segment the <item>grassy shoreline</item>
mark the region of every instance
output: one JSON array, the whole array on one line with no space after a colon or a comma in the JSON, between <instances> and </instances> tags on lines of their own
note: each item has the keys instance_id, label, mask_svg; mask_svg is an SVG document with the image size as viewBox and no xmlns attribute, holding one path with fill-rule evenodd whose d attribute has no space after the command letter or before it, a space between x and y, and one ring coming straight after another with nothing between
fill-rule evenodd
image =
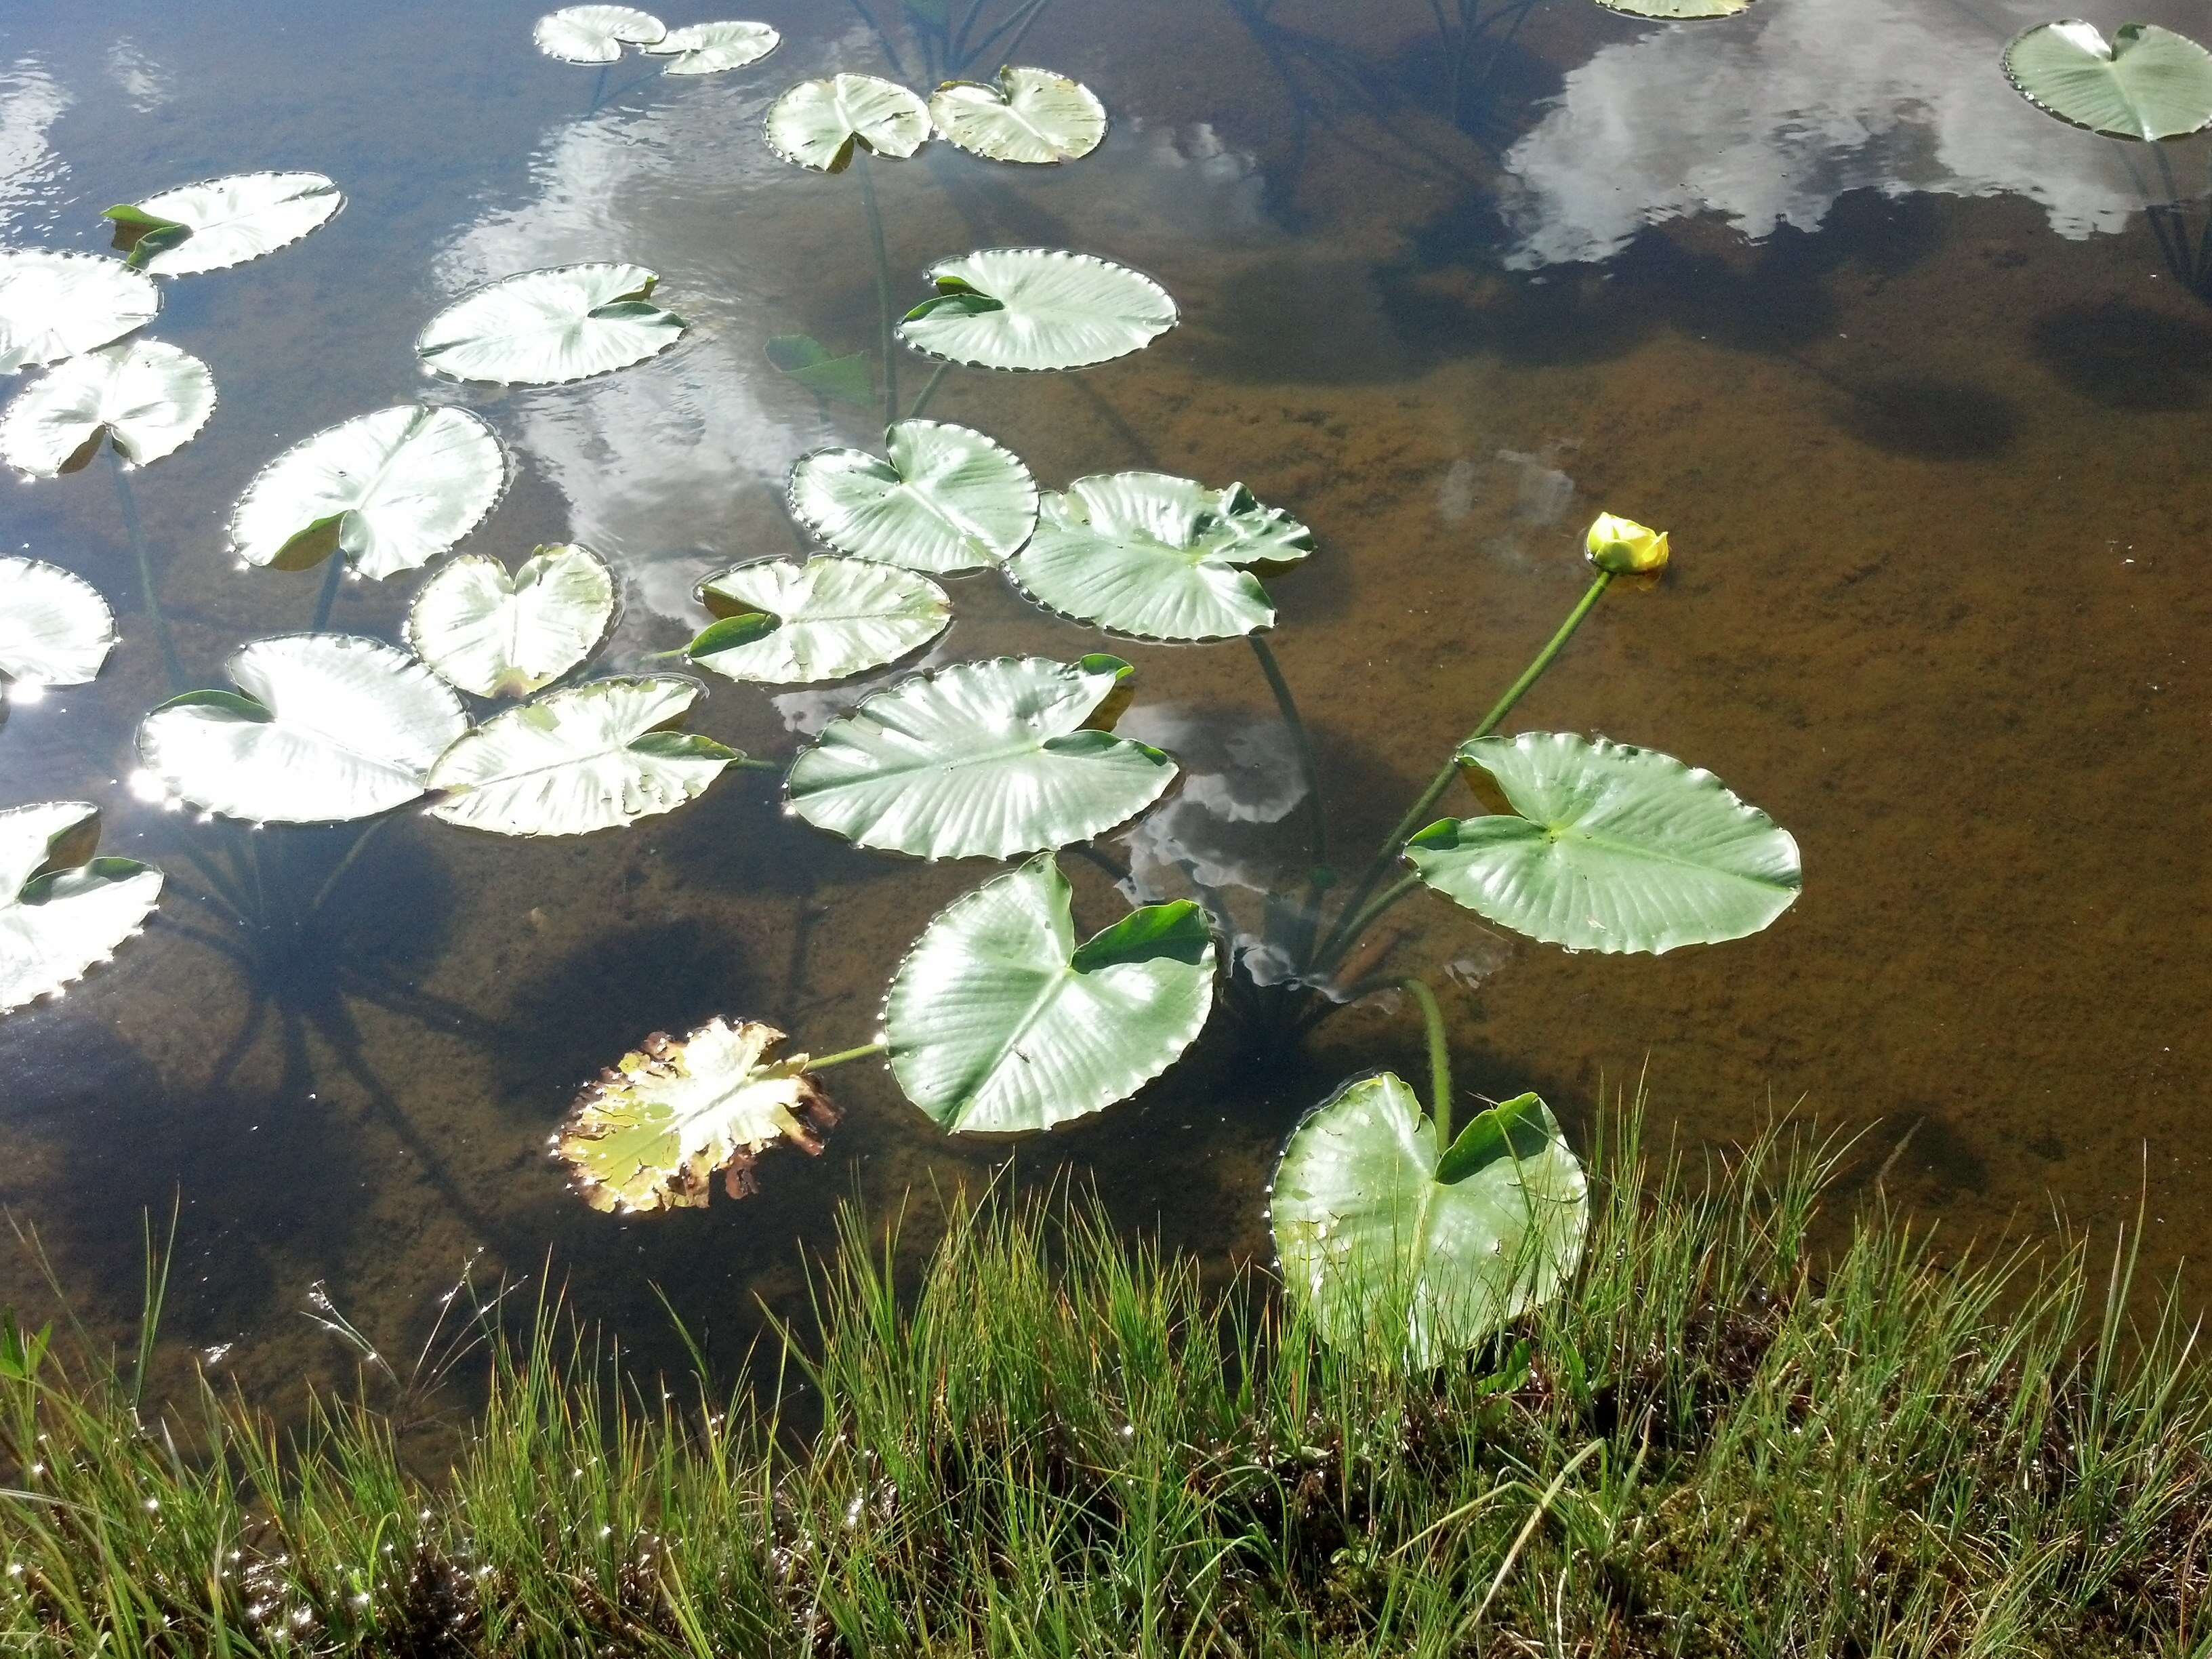
<instances>
[{"instance_id":1,"label":"grassy shoreline","mask_svg":"<svg viewBox=\"0 0 2212 1659\"><path fill-rule=\"evenodd\" d=\"M956 1216L915 1286L893 1284L884 1239L854 1214L817 1280L819 1331L784 1338L785 1394L823 1425L802 1435L750 1395L632 1377L546 1306L490 1314L484 1342L397 1383L405 1411L324 1400L294 1434L215 1387L160 1408L135 1396L142 1368L11 1333L1 1347L0 1646L36 1654L836 1655L2201 1655L2212 1651L2212 1389L2173 1297L2133 1323L2127 1249L2095 1272L2081 1245L1956 1264L1877 1206L1854 1218L1844 1245L1816 1258L1807 1236L1832 1165L1799 1136L1770 1133L1717 1171L1646 1158L1632 1115L1591 1158L1596 1209L1589 1252L1569 1293L1462 1363L1410 1380L1366 1358L1322 1350L1255 1274L1208 1289L1194 1263L1116 1238L1093 1206L993 1200ZM412 1430L452 1363L489 1365L489 1403L430 1457Z\"/></svg>"}]
</instances>

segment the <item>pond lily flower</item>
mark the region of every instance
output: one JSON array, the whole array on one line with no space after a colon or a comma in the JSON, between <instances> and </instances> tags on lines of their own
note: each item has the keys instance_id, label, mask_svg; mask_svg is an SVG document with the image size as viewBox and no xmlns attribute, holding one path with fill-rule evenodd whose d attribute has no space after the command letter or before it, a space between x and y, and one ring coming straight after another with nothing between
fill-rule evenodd
<instances>
[{"instance_id":1,"label":"pond lily flower","mask_svg":"<svg viewBox=\"0 0 2212 1659\"><path fill-rule=\"evenodd\" d=\"M1669 556L1668 532L1656 532L1643 524L1606 512L1596 518L1588 532L1586 544L1588 558L1597 568L1615 575L1656 574L1666 568Z\"/></svg>"}]
</instances>

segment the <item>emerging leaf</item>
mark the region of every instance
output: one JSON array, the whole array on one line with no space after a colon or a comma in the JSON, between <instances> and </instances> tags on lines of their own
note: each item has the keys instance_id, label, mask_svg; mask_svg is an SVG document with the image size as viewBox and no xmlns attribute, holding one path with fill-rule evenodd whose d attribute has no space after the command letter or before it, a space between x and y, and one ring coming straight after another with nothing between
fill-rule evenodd
<instances>
[{"instance_id":1,"label":"emerging leaf","mask_svg":"<svg viewBox=\"0 0 2212 1659\"><path fill-rule=\"evenodd\" d=\"M2032 103L2059 119L2106 136L2136 141L2158 141L2185 137L2212 125L2212 53L2193 39L2150 23L2122 25L2109 44L2093 23L2070 20L2035 26L2014 37L2003 52L2004 71L2015 88Z\"/></svg>"},{"instance_id":2,"label":"emerging leaf","mask_svg":"<svg viewBox=\"0 0 2212 1659\"><path fill-rule=\"evenodd\" d=\"M45 996L58 994L93 967L108 961L124 941L137 932L157 902L164 878L156 868L129 860L92 858L99 835L98 808L86 802L51 802L0 811L0 1013L10 1011Z\"/></svg>"},{"instance_id":3,"label":"emerging leaf","mask_svg":"<svg viewBox=\"0 0 2212 1659\"><path fill-rule=\"evenodd\" d=\"M441 677L464 691L487 697L524 696L539 690L582 661L604 636L616 611L614 580L605 564L592 550L574 544L539 548L511 577L495 558L467 554L446 564L423 585L409 609L405 630L408 643Z\"/></svg>"},{"instance_id":4,"label":"emerging leaf","mask_svg":"<svg viewBox=\"0 0 2212 1659\"><path fill-rule=\"evenodd\" d=\"M726 618L759 615L768 625L744 629L741 636L704 635L690 647L691 660L736 680L797 684L838 679L889 664L918 649L941 633L951 619L951 605L943 590L927 578L891 567L819 556L805 562L761 561L732 568L702 582L699 597L709 611Z\"/></svg>"},{"instance_id":5,"label":"emerging leaf","mask_svg":"<svg viewBox=\"0 0 2212 1659\"><path fill-rule=\"evenodd\" d=\"M172 276L203 273L246 263L305 237L335 216L345 202L332 179L313 172L264 172L222 177L157 192L137 204L108 209L104 216L117 223L118 240L131 243L131 264L157 275Z\"/></svg>"},{"instance_id":6,"label":"emerging leaf","mask_svg":"<svg viewBox=\"0 0 2212 1659\"><path fill-rule=\"evenodd\" d=\"M143 465L176 452L204 426L216 405L216 391L211 375L202 360L158 341L119 342L66 360L16 397L0 420L0 460L34 475L52 476L90 462L104 435L126 460Z\"/></svg>"},{"instance_id":7,"label":"emerging leaf","mask_svg":"<svg viewBox=\"0 0 2212 1659\"><path fill-rule=\"evenodd\" d=\"M687 327L684 319L659 307L650 297L659 278L649 270L632 264L579 264L523 273L483 286L461 298L434 317L416 342L417 355L430 368L459 380L524 385L565 384L643 362L672 345Z\"/></svg>"},{"instance_id":8,"label":"emerging leaf","mask_svg":"<svg viewBox=\"0 0 2212 1659\"><path fill-rule=\"evenodd\" d=\"M781 42L779 32L766 24L749 21L719 21L692 25L670 31L658 40L643 45L645 53L670 58L665 73L673 76L705 76L748 65L769 55Z\"/></svg>"},{"instance_id":9,"label":"emerging leaf","mask_svg":"<svg viewBox=\"0 0 2212 1659\"><path fill-rule=\"evenodd\" d=\"M940 293L908 313L897 330L908 344L931 356L971 366L1013 370L1057 370L1103 362L1133 352L1176 325L1178 314L1172 298L1153 280L1122 265L1087 255L1039 247L985 250L932 266L930 273Z\"/></svg>"},{"instance_id":10,"label":"emerging leaf","mask_svg":"<svg viewBox=\"0 0 2212 1659\"><path fill-rule=\"evenodd\" d=\"M665 33L665 25L651 15L633 7L609 4L585 4L568 7L540 17L533 27L533 40L541 52L559 61L580 64L602 64L619 60L624 44L644 46L660 40Z\"/></svg>"},{"instance_id":11,"label":"emerging leaf","mask_svg":"<svg viewBox=\"0 0 2212 1659\"><path fill-rule=\"evenodd\" d=\"M928 109L916 94L896 83L874 76L842 73L830 77L799 82L782 94L767 112L764 131L769 147L782 159L809 168L835 173L847 169L857 148L891 160L912 156L929 134Z\"/></svg>"},{"instance_id":12,"label":"emerging leaf","mask_svg":"<svg viewBox=\"0 0 2212 1659\"><path fill-rule=\"evenodd\" d=\"M1106 112L1088 88L1068 77L1040 68L1002 67L994 83L951 82L939 86L929 100L929 113L938 131L958 148L987 159L1045 165L1082 157L1097 147L1107 130Z\"/></svg>"},{"instance_id":13,"label":"emerging leaf","mask_svg":"<svg viewBox=\"0 0 2212 1659\"><path fill-rule=\"evenodd\" d=\"M88 581L58 566L21 556L0 557L0 691L26 701L47 686L86 684L95 678L118 638L113 613L103 598Z\"/></svg>"},{"instance_id":14,"label":"emerging leaf","mask_svg":"<svg viewBox=\"0 0 2212 1659\"><path fill-rule=\"evenodd\" d=\"M1030 473L1018 458L991 439L965 427L911 418L896 423L886 430L887 459L845 447L802 454L791 471L787 497L793 515L823 542L853 556L941 575L998 563L1027 541L1037 522L1038 494Z\"/></svg>"},{"instance_id":15,"label":"emerging leaf","mask_svg":"<svg viewBox=\"0 0 2212 1659\"><path fill-rule=\"evenodd\" d=\"M149 322L160 310L161 295L151 279L114 259L95 255L37 250L0 250L0 374L52 362L104 345Z\"/></svg>"},{"instance_id":16,"label":"emerging leaf","mask_svg":"<svg viewBox=\"0 0 2212 1659\"><path fill-rule=\"evenodd\" d=\"M814 337L801 333L772 337L766 343L766 352L774 367L817 396L862 407L872 407L875 400L875 380L872 356L864 351L834 356Z\"/></svg>"}]
</instances>

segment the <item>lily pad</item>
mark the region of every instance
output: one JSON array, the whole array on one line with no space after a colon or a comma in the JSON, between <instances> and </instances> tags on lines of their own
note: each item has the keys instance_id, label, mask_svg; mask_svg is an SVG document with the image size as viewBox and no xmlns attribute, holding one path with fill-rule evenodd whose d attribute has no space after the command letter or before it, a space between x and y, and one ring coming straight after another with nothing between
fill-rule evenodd
<instances>
[{"instance_id":1,"label":"lily pad","mask_svg":"<svg viewBox=\"0 0 2212 1659\"><path fill-rule=\"evenodd\" d=\"M787 499L793 515L824 543L853 556L942 575L998 563L1023 545L1037 524L1038 493L1032 476L1018 458L988 437L964 427L910 418L893 424L886 432L887 459L856 448L825 448L799 457L791 471Z\"/></svg>"},{"instance_id":2,"label":"lily pad","mask_svg":"<svg viewBox=\"0 0 2212 1659\"><path fill-rule=\"evenodd\" d=\"M705 1206L711 1194L713 1176L720 1172L729 1197L739 1199L757 1188L753 1169L760 1153L785 1140L816 1155L838 1115L806 1068L805 1054L770 1060L766 1055L784 1034L757 1021L732 1024L718 1017L679 1042L657 1033L582 1090L553 1140L554 1153L568 1169L579 1194L597 1211L629 1213Z\"/></svg>"},{"instance_id":3,"label":"lily pad","mask_svg":"<svg viewBox=\"0 0 2212 1659\"><path fill-rule=\"evenodd\" d=\"M2012 39L2004 50L2003 64L2009 81L2030 102L2063 121L2109 137L2142 142L2186 137L2212 125L2212 52L2188 36L2148 23L2122 25L2109 43L2094 25L2077 19L2033 26Z\"/></svg>"},{"instance_id":4,"label":"lily pad","mask_svg":"<svg viewBox=\"0 0 2212 1659\"><path fill-rule=\"evenodd\" d=\"M1333 1345L1378 1352L1424 1370L1470 1347L1513 1318L1555 1297L1581 1258L1589 1221L1586 1178L1547 1107L1533 1095L1506 1103L1469 1122L1441 1171L1434 1125L1401 1078L1387 1072L1352 1081L1302 1121L1288 1140L1273 1184L1271 1220L1285 1287L1310 1310L1321 1335Z\"/></svg>"},{"instance_id":5,"label":"lily pad","mask_svg":"<svg viewBox=\"0 0 2212 1659\"><path fill-rule=\"evenodd\" d=\"M506 454L490 427L473 413L457 408L411 404L376 410L325 429L280 454L254 477L234 512L229 532L234 550L249 564L287 569L307 568L337 551L363 576L379 580L421 566L453 546L487 514L506 489Z\"/></svg>"},{"instance_id":6,"label":"lily pad","mask_svg":"<svg viewBox=\"0 0 2212 1659\"><path fill-rule=\"evenodd\" d=\"M160 310L160 292L151 279L118 260L95 255L37 250L0 250L0 373L52 362L104 345L148 323Z\"/></svg>"},{"instance_id":7,"label":"lily pad","mask_svg":"<svg viewBox=\"0 0 2212 1659\"><path fill-rule=\"evenodd\" d=\"M452 560L423 584L409 609L405 629L408 644L437 674L460 690L484 697L527 696L561 677L585 659L605 635L616 609L613 576L596 554L579 545L540 547L511 577L497 559L475 553Z\"/></svg>"},{"instance_id":8,"label":"lily pad","mask_svg":"<svg viewBox=\"0 0 2212 1659\"><path fill-rule=\"evenodd\" d=\"M665 73L674 76L703 76L742 67L763 58L781 44L780 33L767 24L751 21L716 21L693 25L672 30L641 48L647 54L670 58Z\"/></svg>"},{"instance_id":9,"label":"lily pad","mask_svg":"<svg viewBox=\"0 0 2212 1659\"><path fill-rule=\"evenodd\" d=\"M205 363L189 354L157 341L120 342L67 359L17 396L0 419L0 459L32 474L49 476L75 470L94 458L103 440L111 441L125 459L143 465L176 452L204 426L216 405L216 386Z\"/></svg>"},{"instance_id":10,"label":"lily pad","mask_svg":"<svg viewBox=\"0 0 2212 1659\"><path fill-rule=\"evenodd\" d=\"M428 810L433 816L466 827L510 836L568 836L624 825L678 807L699 796L738 755L704 736L672 730L702 689L696 681L678 675L608 678L555 690L490 718L453 744L431 768L427 786L439 796Z\"/></svg>"},{"instance_id":11,"label":"lily pad","mask_svg":"<svg viewBox=\"0 0 2212 1659\"><path fill-rule=\"evenodd\" d=\"M1010 578L1040 603L1061 614L1128 635L1157 640L1197 641L1240 636L1273 625L1275 609L1250 566L1282 564L1304 559L1310 550L1308 529L1279 510L1261 506L1241 484L1218 490L1163 473L1133 471L1078 479L1063 493L1048 492L1042 498L1037 533L1006 565Z\"/></svg>"},{"instance_id":12,"label":"lily pad","mask_svg":"<svg viewBox=\"0 0 2212 1659\"><path fill-rule=\"evenodd\" d=\"M873 357L863 351L836 356L812 337L802 333L771 337L766 343L766 354L775 368L818 397L863 407L872 407L876 400Z\"/></svg>"},{"instance_id":13,"label":"lily pad","mask_svg":"<svg viewBox=\"0 0 2212 1659\"><path fill-rule=\"evenodd\" d=\"M797 684L839 679L896 661L935 638L951 621L951 607L943 590L927 578L884 565L817 556L803 563L781 560L754 562L726 570L702 583L699 598L720 619L689 647L691 661L736 680Z\"/></svg>"},{"instance_id":14,"label":"lily pad","mask_svg":"<svg viewBox=\"0 0 2212 1659\"><path fill-rule=\"evenodd\" d=\"M159 869L127 859L92 857L99 836L98 808L87 802L50 802L0 811L0 1012L14 1010L44 996L58 994L94 967L108 961L123 942L138 932L157 902L164 879Z\"/></svg>"},{"instance_id":15,"label":"lily pad","mask_svg":"<svg viewBox=\"0 0 2212 1659\"><path fill-rule=\"evenodd\" d=\"M431 765L467 728L467 717L456 694L406 652L376 640L344 635L307 633L251 642L231 658L226 672L242 694L216 690L189 692L159 707L143 721L137 743L143 768L170 793L206 811L255 822L325 823L364 819L419 798Z\"/></svg>"},{"instance_id":16,"label":"lily pad","mask_svg":"<svg viewBox=\"0 0 2212 1659\"><path fill-rule=\"evenodd\" d=\"M1198 1036L1211 1010L1216 961L1214 944L1200 908L1188 900L1139 908L1079 946L1073 927L1071 888L1048 852L955 901L932 920L896 973L884 1014L891 1067L907 1097L949 1132L1036 1131L1093 1113L1127 1097L1175 1062Z\"/></svg>"},{"instance_id":17,"label":"lily pad","mask_svg":"<svg viewBox=\"0 0 2212 1659\"><path fill-rule=\"evenodd\" d=\"M1432 824L1411 839L1406 854L1425 882L1478 914L1534 939L1577 950L1661 953L1684 945L1720 942L1760 932L1797 897L1803 878L1797 845L1766 813L1745 803L1711 774L1655 751L1575 734L1540 732L1480 739L1462 748L1459 759L1491 775L1515 811Z\"/></svg>"},{"instance_id":18,"label":"lily pad","mask_svg":"<svg viewBox=\"0 0 2212 1659\"><path fill-rule=\"evenodd\" d=\"M47 686L85 684L95 678L118 638L112 609L92 585L63 568L25 556L0 557L0 690L21 701Z\"/></svg>"},{"instance_id":19,"label":"lily pad","mask_svg":"<svg viewBox=\"0 0 2212 1659\"><path fill-rule=\"evenodd\" d=\"M545 385L572 382L646 361L676 343L688 325L650 300L659 277L647 268L624 263L577 264L523 273L479 288L440 312L417 338L416 354L432 369L460 380L502 384Z\"/></svg>"},{"instance_id":20,"label":"lily pad","mask_svg":"<svg viewBox=\"0 0 2212 1659\"><path fill-rule=\"evenodd\" d=\"M199 274L246 263L303 238L326 222L342 209L345 199L332 179L315 172L291 171L229 175L157 192L136 204L109 208L104 216L116 223L120 244L128 244L130 264L165 276Z\"/></svg>"},{"instance_id":21,"label":"lily pad","mask_svg":"<svg viewBox=\"0 0 2212 1659\"><path fill-rule=\"evenodd\" d=\"M1753 0L1597 0L1604 8L1629 15L1656 21L1678 21L1729 17L1742 13L1753 3Z\"/></svg>"},{"instance_id":22,"label":"lily pad","mask_svg":"<svg viewBox=\"0 0 2212 1659\"><path fill-rule=\"evenodd\" d=\"M662 40L666 31L660 20L636 8L608 4L586 4L564 8L540 17L533 27L533 40L542 53L560 61L581 64L601 64L618 61L625 45L647 46Z\"/></svg>"},{"instance_id":23,"label":"lily pad","mask_svg":"<svg viewBox=\"0 0 2212 1659\"><path fill-rule=\"evenodd\" d=\"M928 858L1002 857L1082 842L1133 817L1164 794L1177 769L1170 756L1090 725L1131 669L1111 657L1091 656L1073 664L1040 658L1004 658L959 664L909 678L864 699L851 713L831 722L793 765L787 781L787 798L800 817L864 846Z\"/></svg>"},{"instance_id":24,"label":"lily pad","mask_svg":"<svg viewBox=\"0 0 2212 1659\"><path fill-rule=\"evenodd\" d=\"M1175 325L1179 318L1173 300L1151 277L1110 261L1061 250L1014 248L981 251L932 266L937 294L908 313L897 329L905 343L925 354L957 363L1007 370L1060 370L1104 362L1138 350Z\"/></svg>"},{"instance_id":25,"label":"lily pad","mask_svg":"<svg viewBox=\"0 0 2212 1659\"><path fill-rule=\"evenodd\" d=\"M1065 76L1036 67L1001 67L995 82L950 82L939 86L929 99L929 114L937 131L957 147L987 159L1044 165L1079 158L1095 149L1105 135L1108 119L1103 106L1089 88Z\"/></svg>"},{"instance_id":26,"label":"lily pad","mask_svg":"<svg viewBox=\"0 0 2212 1659\"><path fill-rule=\"evenodd\" d=\"M830 77L799 82L780 96L767 112L764 131L767 144L780 158L809 168L836 174L848 167L857 149L892 160L912 156L930 133L929 112L921 98L906 88L876 76L842 73Z\"/></svg>"}]
</instances>

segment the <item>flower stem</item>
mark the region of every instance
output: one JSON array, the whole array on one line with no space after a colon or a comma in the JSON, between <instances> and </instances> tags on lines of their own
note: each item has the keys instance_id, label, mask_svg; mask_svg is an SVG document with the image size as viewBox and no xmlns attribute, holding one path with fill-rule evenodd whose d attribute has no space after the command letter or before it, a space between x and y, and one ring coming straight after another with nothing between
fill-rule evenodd
<instances>
[{"instance_id":1,"label":"flower stem","mask_svg":"<svg viewBox=\"0 0 2212 1659\"><path fill-rule=\"evenodd\" d=\"M1425 981L1417 977L1407 977L1399 982L1418 1004L1425 1020L1431 1079L1431 1111L1436 1127L1439 1156L1449 1148L1451 1136L1452 1097L1449 1048L1442 1012L1435 995Z\"/></svg>"},{"instance_id":2,"label":"flower stem","mask_svg":"<svg viewBox=\"0 0 2212 1659\"><path fill-rule=\"evenodd\" d=\"M897 374L891 308L890 270L885 237L872 175L873 162L865 152L857 155L863 198L872 243L879 321L879 348L882 357L884 392L884 424L887 428L896 421L898 410Z\"/></svg>"},{"instance_id":3,"label":"flower stem","mask_svg":"<svg viewBox=\"0 0 2212 1659\"><path fill-rule=\"evenodd\" d=\"M851 1048L807 1060L807 1071L819 1071L852 1061L869 1058L886 1052L888 1043L879 1042Z\"/></svg>"}]
</instances>

